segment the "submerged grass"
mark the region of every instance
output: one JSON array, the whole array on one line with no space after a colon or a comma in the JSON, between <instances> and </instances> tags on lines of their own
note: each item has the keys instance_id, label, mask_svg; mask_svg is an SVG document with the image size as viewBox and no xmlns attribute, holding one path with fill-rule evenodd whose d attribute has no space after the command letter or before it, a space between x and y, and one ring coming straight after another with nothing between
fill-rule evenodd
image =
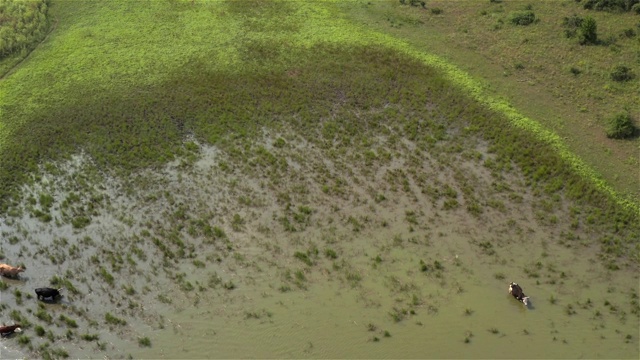
<instances>
[{"instance_id":1,"label":"submerged grass","mask_svg":"<svg viewBox=\"0 0 640 360\"><path fill-rule=\"evenodd\" d=\"M192 151L182 143L187 136L220 147L238 162L264 169L273 181L287 172L287 165L265 148L255 148L251 141L264 129L293 128L323 149L357 146L365 149L372 134L388 132L387 126L399 129L426 150L450 135L446 128L459 128L462 137L480 134L490 141L495 171L510 171L514 164L523 171L531 185L541 191L576 199L586 207L580 215L583 222L613 231L615 239L602 242L604 256L632 256L638 245L638 203L620 196L564 144L556 134L516 110L505 101L490 96L479 82L438 56L424 53L397 39L341 20L332 2L244 1L215 2L157 1L82 2L54 2L49 10L59 23L57 29L31 57L0 84L0 211L8 213L19 199L16 192L21 182L38 181L30 176L45 159L59 159L81 151L87 152L100 170L117 169L122 175L144 167L156 166ZM326 193L344 197L345 179L328 175L323 181ZM308 223L312 210L301 206L287 224L298 227ZM469 189L462 189L468 211L479 215L483 211ZM88 209L82 208L71 223L78 228L89 225ZM404 174L396 186L411 193L411 185ZM98 274L110 285L114 280L103 267ZM353 217L354 232L366 225ZM234 229L241 232L243 219L238 216ZM307 263L308 255L300 252L299 259ZM370 153L368 162L377 161L374 153Z\"/></svg>"}]
</instances>

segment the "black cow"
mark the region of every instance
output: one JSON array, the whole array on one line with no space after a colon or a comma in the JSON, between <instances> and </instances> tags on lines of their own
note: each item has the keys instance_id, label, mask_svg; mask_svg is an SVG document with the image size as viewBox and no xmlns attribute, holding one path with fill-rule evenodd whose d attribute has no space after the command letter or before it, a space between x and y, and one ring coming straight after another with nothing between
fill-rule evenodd
<instances>
[{"instance_id":1,"label":"black cow","mask_svg":"<svg viewBox=\"0 0 640 360\"><path fill-rule=\"evenodd\" d=\"M529 297L526 296L523 291L521 287L517 283L511 282L509 288L509 294L510 294L519 301L523 302L524 305L527 306L529 305Z\"/></svg>"},{"instance_id":2,"label":"black cow","mask_svg":"<svg viewBox=\"0 0 640 360\"><path fill-rule=\"evenodd\" d=\"M0 326L0 336L3 337L9 336L15 332L21 332L21 327L18 323L13 325L5 326Z\"/></svg>"},{"instance_id":3,"label":"black cow","mask_svg":"<svg viewBox=\"0 0 640 360\"><path fill-rule=\"evenodd\" d=\"M52 302L55 298L61 296L60 292L63 288L57 289L47 287L43 288L36 288L35 291L39 300L43 300L46 298L50 298Z\"/></svg>"}]
</instances>

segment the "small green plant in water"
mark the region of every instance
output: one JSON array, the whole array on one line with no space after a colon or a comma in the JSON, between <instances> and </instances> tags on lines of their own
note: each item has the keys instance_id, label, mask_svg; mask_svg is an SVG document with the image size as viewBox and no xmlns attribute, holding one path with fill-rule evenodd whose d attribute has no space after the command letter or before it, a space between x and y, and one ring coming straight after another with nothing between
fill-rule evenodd
<instances>
[{"instance_id":1,"label":"small green plant in water","mask_svg":"<svg viewBox=\"0 0 640 360\"><path fill-rule=\"evenodd\" d=\"M151 347L151 340L147 337L143 337L138 339L138 343L140 347Z\"/></svg>"}]
</instances>

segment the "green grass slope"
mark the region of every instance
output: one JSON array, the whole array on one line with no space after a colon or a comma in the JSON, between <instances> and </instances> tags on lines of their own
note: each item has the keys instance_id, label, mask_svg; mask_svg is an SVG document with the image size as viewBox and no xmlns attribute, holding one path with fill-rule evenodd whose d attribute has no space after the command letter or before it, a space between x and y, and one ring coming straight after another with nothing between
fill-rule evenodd
<instances>
[{"instance_id":1,"label":"green grass slope","mask_svg":"<svg viewBox=\"0 0 640 360\"><path fill-rule=\"evenodd\" d=\"M638 126L640 95L640 81L633 77L626 81L616 81L611 77L619 66L627 67L634 76L640 74L640 19L635 12L611 12L588 10L584 8L586 3L571 0L535 2L517 1L428 1L426 7L403 5L397 0L372 2L360 1L358 7L351 4L344 6L350 18L372 29L390 34L409 43L419 50L439 56L461 68L484 85L484 92L510 103L522 114L538 122L558 135L569 151L579 156L616 190L638 201L640 197L638 144L640 139L615 140L606 138L608 123L617 113L628 113ZM586 46L580 45L580 29L571 24L591 16L597 24L597 43ZM520 13L532 13L535 17L534 22L526 26L512 24L511 18Z\"/></svg>"},{"instance_id":2,"label":"green grass slope","mask_svg":"<svg viewBox=\"0 0 640 360\"><path fill-rule=\"evenodd\" d=\"M346 20L340 2L241 1L215 2L170 1L63 1L51 3L50 12L59 24L51 36L0 84L0 209L10 214L18 183L34 180L27 175L46 159L57 159L85 150L103 169L117 169L123 173L166 161L185 151L183 141L188 135L223 148L241 158L252 138L264 127L288 127L317 136L319 146L331 147L336 141L361 146L367 143L358 130L362 127L402 126L429 145L447 133L435 125L421 131L417 121L424 116L430 104L437 104L444 117L463 122L468 132L481 134L493 142L490 151L498 155L498 161L485 164L497 173L519 167L538 190L584 203L583 221L608 228L620 241L603 243L606 253L617 257L636 245L638 203L619 195L564 144L557 135L489 93L471 76L438 57L393 37ZM357 115L373 109L381 110L378 117L363 119Z\"/></svg>"}]
</instances>

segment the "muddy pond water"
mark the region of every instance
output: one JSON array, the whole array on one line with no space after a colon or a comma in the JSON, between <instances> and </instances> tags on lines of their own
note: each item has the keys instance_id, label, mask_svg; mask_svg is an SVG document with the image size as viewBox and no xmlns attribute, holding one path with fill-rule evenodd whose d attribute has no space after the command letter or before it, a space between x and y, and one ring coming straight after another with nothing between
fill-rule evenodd
<instances>
[{"instance_id":1,"label":"muddy pond water","mask_svg":"<svg viewBox=\"0 0 640 360\"><path fill-rule=\"evenodd\" d=\"M265 273L250 287L240 286L232 295L208 298L198 308L189 308L170 317L179 328L158 333L155 342L174 346L158 346L136 355L167 358L202 358L211 356L225 358L513 358L514 354L506 349L518 349L519 356L530 358L629 358L637 351L637 317L622 320L604 306L605 301L626 302L610 292L626 289L627 279L601 274L597 267L566 249L550 247L549 252L555 254L546 260L570 273L571 279L556 287L536 284L535 280L527 279L516 266L517 260L503 264L483 263L471 249L465 249L463 237L453 235L444 237L430 247L415 246L387 252L376 269L372 258L380 253L379 247L371 246L372 237L353 242L354 252L361 251L361 257L349 257L362 280L355 288L336 277L341 276L330 270L314 279L306 290L287 293L279 292L273 274ZM496 273L508 274L522 283L534 304L528 309L507 295L507 282L493 278ZM503 259L527 258L539 252L539 239L530 246L504 248L497 251ZM446 269L442 279L433 278L417 269L420 259L439 259ZM399 321L394 317L396 309L411 308ZM567 309L571 304L576 313L569 314ZM553 295L558 299L554 305L549 300ZM634 341L626 341L629 334Z\"/></svg>"},{"instance_id":2,"label":"muddy pond water","mask_svg":"<svg viewBox=\"0 0 640 360\"><path fill-rule=\"evenodd\" d=\"M515 176L509 185L522 199L499 210L487 207L480 216L470 214L464 207L443 210L442 199L433 200L412 179L402 191L384 177L405 165L400 161L387 164L368 177L352 176L346 193L331 194L314 185L315 170L327 162L325 155L308 151L306 165L291 164L286 184L276 190L260 176L219 171L223 153L203 146L196 162L188 166L176 161L165 168L141 174L129 184L92 171L90 162L80 156L62 166L63 174L44 176L37 186L24 189L36 198L43 193L52 194L51 221L38 220L26 205L23 216L1 220L3 262L26 264L27 270L19 281L3 279L1 322L28 321L24 334L2 339L1 358L40 357L45 352L81 358L450 358L638 358L638 273L625 269L611 271L602 265L587 233L568 238L562 207L553 213L562 220L551 225L538 221L531 204L536 199ZM88 226L79 228L63 221L66 216L89 205L71 194L76 193L101 205ZM41 304L30 294L34 288L48 285L66 287L60 304ZM460 160L456 165L474 173L479 196L501 197L488 192L492 179L486 170ZM419 166L434 183L456 184L448 170L427 161ZM509 281L518 282L533 302L528 309L507 294Z\"/></svg>"}]
</instances>

